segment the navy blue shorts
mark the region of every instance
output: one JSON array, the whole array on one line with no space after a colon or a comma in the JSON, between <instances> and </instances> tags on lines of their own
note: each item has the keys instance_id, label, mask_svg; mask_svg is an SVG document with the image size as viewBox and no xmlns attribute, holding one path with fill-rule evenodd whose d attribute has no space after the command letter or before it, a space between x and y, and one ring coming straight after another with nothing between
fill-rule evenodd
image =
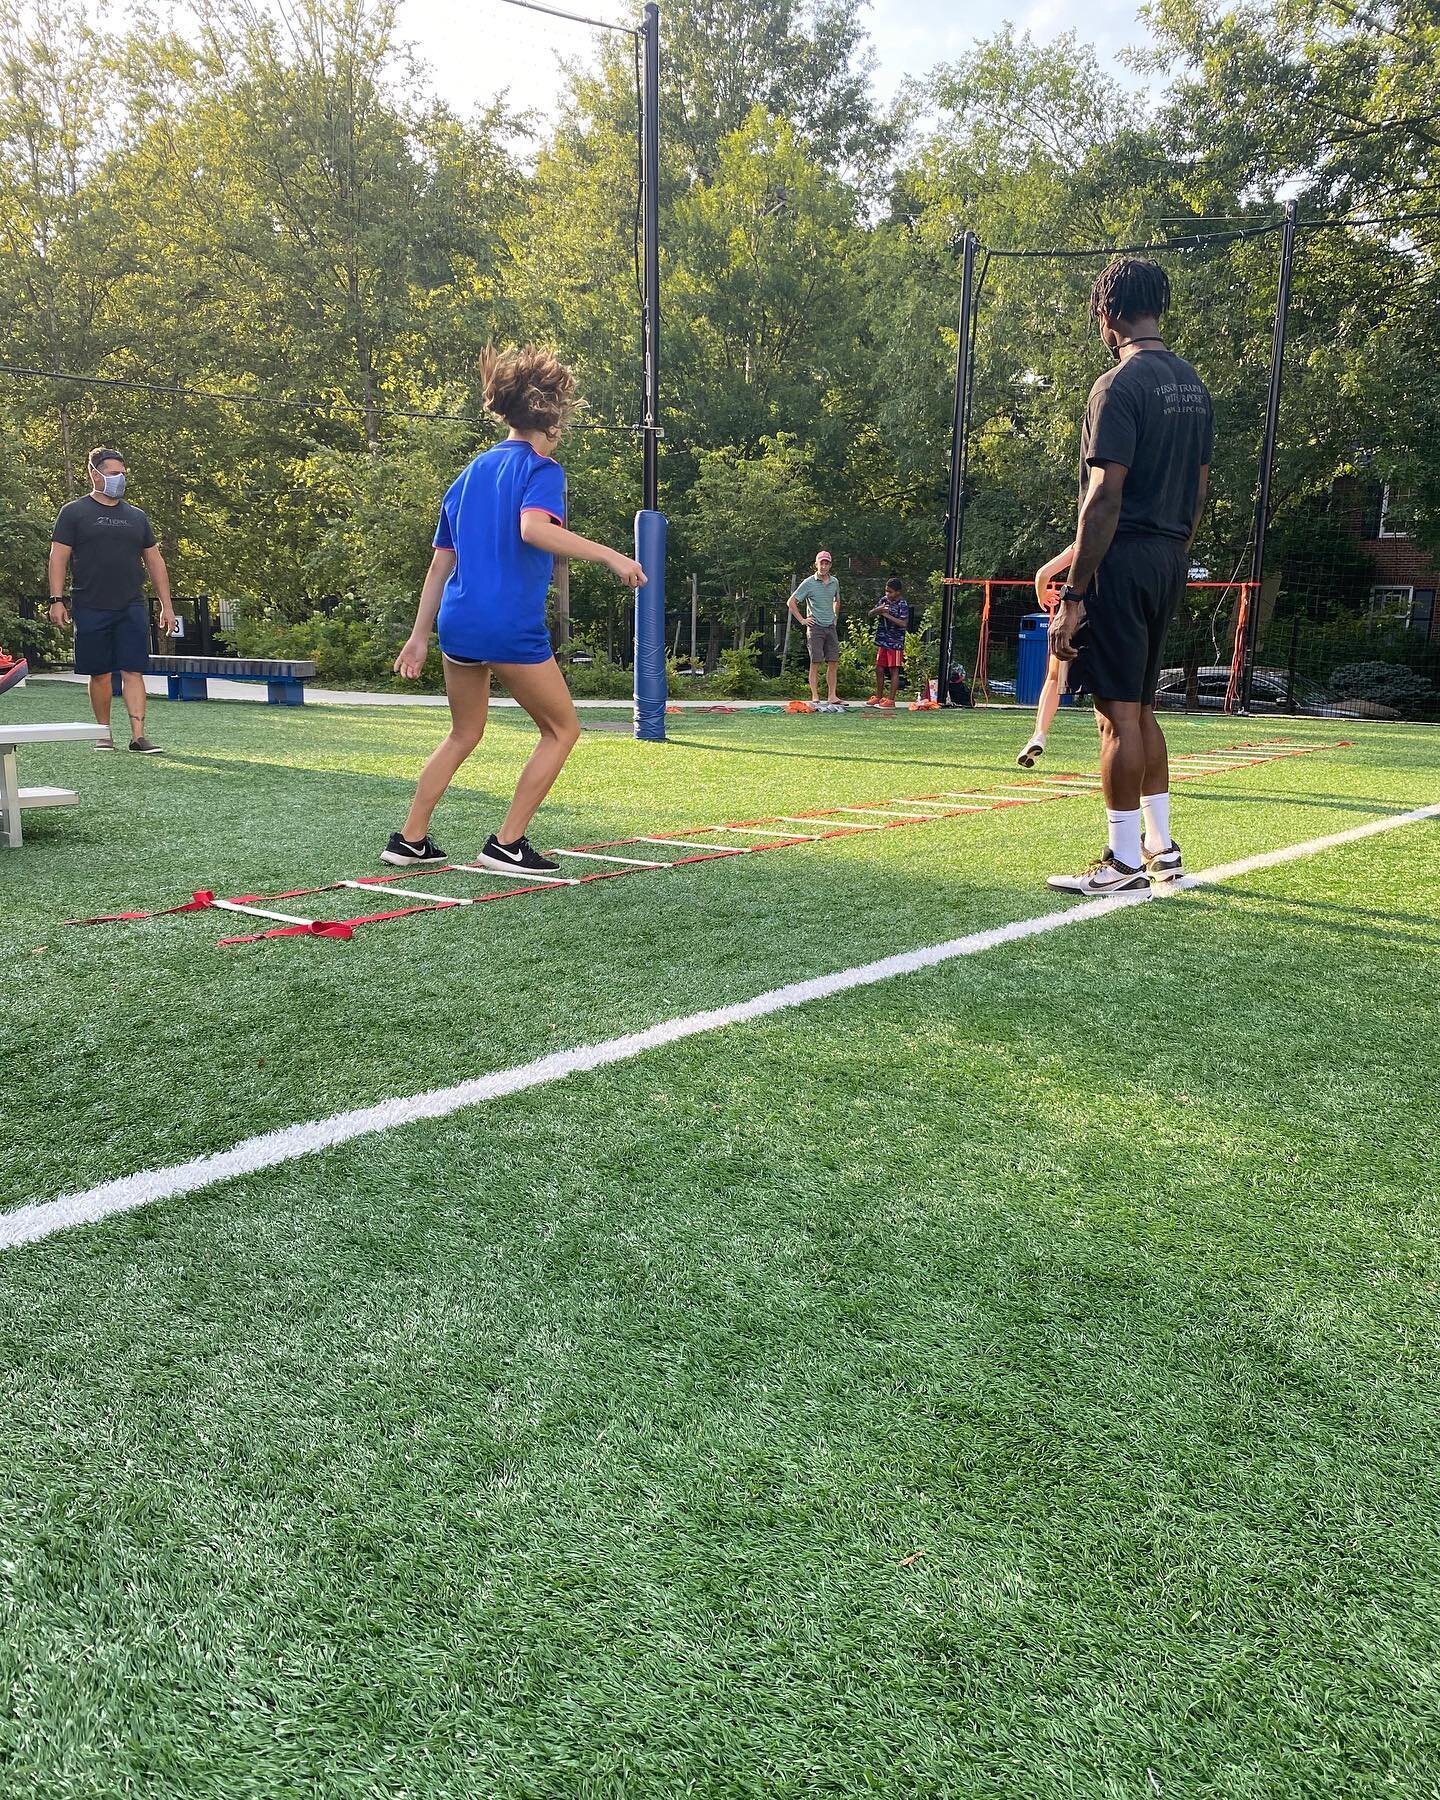
<instances>
[{"instance_id":1,"label":"navy blue shorts","mask_svg":"<svg viewBox=\"0 0 1440 1800\"><path fill-rule=\"evenodd\" d=\"M135 602L123 608L108 609L77 607L73 609L75 636L74 668L77 673L94 676L118 672L148 673L149 667L150 617L145 602Z\"/></svg>"}]
</instances>

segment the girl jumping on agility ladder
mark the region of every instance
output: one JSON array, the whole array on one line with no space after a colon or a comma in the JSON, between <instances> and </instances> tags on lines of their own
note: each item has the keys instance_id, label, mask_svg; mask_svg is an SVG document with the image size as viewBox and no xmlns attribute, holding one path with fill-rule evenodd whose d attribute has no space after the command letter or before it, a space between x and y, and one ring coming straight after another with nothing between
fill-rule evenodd
<instances>
[{"instance_id":1,"label":"girl jumping on agility ladder","mask_svg":"<svg viewBox=\"0 0 1440 1800\"><path fill-rule=\"evenodd\" d=\"M451 731L426 762L403 827L390 837L381 859L395 865L433 864L447 860L428 833L434 809L455 775L483 738L494 674L540 729L540 741L523 769L507 815L479 852L479 864L502 873L553 873L559 865L536 852L525 833L579 738L579 726L570 692L553 654L544 616L555 555L604 564L630 589L646 584L643 569L632 557L577 535L565 527L565 476L553 455L579 401L574 373L547 350L528 347L501 353L487 347L480 364L486 406L510 426L509 436L473 460L445 493L412 633L395 661L394 669L409 680L420 677L436 624L451 715Z\"/></svg>"},{"instance_id":2,"label":"girl jumping on agility ladder","mask_svg":"<svg viewBox=\"0 0 1440 1800\"><path fill-rule=\"evenodd\" d=\"M1037 708L1035 727L1028 741L1016 759L1018 766L1028 769L1044 754L1049 732L1067 685L1069 666L1050 653ZM1059 579L1068 569L1075 553L1073 543L1036 570L1034 582L1038 604L1046 611L1053 613L1059 594Z\"/></svg>"}]
</instances>

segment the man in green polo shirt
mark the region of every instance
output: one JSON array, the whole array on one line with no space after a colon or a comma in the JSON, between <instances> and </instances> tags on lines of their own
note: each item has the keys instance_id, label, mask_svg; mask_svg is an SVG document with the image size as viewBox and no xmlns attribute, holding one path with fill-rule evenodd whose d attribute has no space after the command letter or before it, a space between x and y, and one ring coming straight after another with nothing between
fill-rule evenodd
<instances>
[{"instance_id":1,"label":"man in green polo shirt","mask_svg":"<svg viewBox=\"0 0 1440 1800\"><path fill-rule=\"evenodd\" d=\"M799 584L787 603L792 617L805 626L809 656L809 680L812 704L820 711L845 712L845 707L837 698L839 583L832 573L833 560L830 551L821 549L816 555L814 573ZM819 671L823 664L827 675L828 701L820 702L818 689Z\"/></svg>"}]
</instances>

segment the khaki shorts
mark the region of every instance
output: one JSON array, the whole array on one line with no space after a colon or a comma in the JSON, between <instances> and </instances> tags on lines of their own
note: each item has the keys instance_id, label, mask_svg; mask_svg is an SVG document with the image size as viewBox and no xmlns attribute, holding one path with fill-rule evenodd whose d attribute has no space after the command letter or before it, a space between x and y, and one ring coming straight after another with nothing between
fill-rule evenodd
<instances>
[{"instance_id":1,"label":"khaki shorts","mask_svg":"<svg viewBox=\"0 0 1440 1800\"><path fill-rule=\"evenodd\" d=\"M806 626L806 633L809 658L812 663L826 663L838 660L839 654L838 628L833 624L826 626L812 623Z\"/></svg>"}]
</instances>

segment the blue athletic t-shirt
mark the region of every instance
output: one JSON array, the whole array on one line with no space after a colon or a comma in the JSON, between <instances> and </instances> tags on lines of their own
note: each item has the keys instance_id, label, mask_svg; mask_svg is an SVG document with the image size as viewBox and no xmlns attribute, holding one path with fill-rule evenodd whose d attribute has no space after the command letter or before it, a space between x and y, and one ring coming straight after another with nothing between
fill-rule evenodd
<instances>
[{"instance_id":1,"label":"blue athletic t-shirt","mask_svg":"<svg viewBox=\"0 0 1440 1800\"><path fill-rule=\"evenodd\" d=\"M523 512L537 510L565 524L565 477L562 467L521 439L506 439L473 460L457 478L444 497L434 540L435 547L455 551L457 560L442 597L437 624L441 652L461 660L509 663L545 662L552 654L544 610L553 569L553 556L523 541L519 527Z\"/></svg>"}]
</instances>

